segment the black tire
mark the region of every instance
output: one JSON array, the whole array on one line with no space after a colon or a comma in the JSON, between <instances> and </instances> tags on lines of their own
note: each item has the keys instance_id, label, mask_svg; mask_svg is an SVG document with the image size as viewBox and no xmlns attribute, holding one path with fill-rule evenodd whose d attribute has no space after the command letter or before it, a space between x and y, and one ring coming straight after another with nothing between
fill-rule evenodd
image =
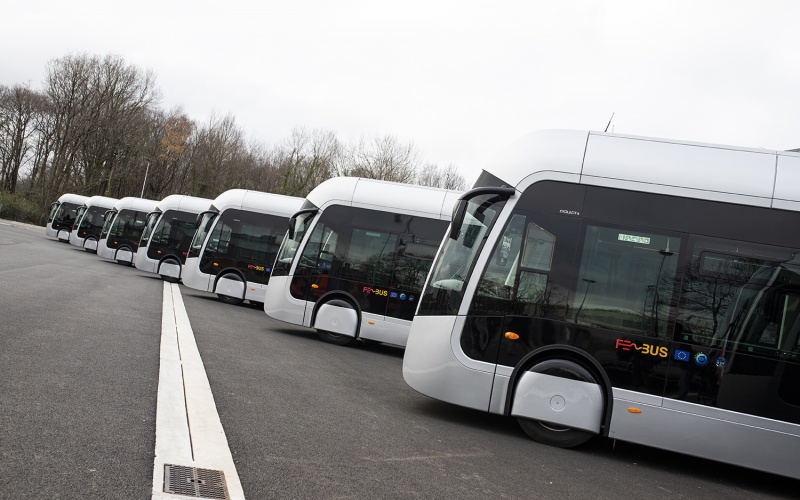
<instances>
[{"instance_id":1,"label":"black tire","mask_svg":"<svg viewBox=\"0 0 800 500\"><path fill-rule=\"evenodd\" d=\"M526 418L518 417L518 422L523 431L531 438L539 443L562 448L570 448L580 446L596 435L592 432ZM530 371L557 376L570 379L593 383L597 383L591 373L579 364L569 361L557 359L544 361L532 367Z\"/></svg>"},{"instance_id":2,"label":"black tire","mask_svg":"<svg viewBox=\"0 0 800 500\"><path fill-rule=\"evenodd\" d=\"M352 344L355 340L355 337L335 333L317 329L318 337L324 342L340 346L344 346ZM334 299L326 302L328 304L355 309L349 302L345 300Z\"/></svg>"},{"instance_id":3,"label":"black tire","mask_svg":"<svg viewBox=\"0 0 800 500\"><path fill-rule=\"evenodd\" d=\"M224 303L234 305L238 305L242 303L244 299L223 295L221 294L217 294L219 300Z\"/></svg>"},{"instance_id":4,"label":"black tire","mask_svg":"<svg viewBox=\"0 0 800 500\"><path fill-rule=\"evenodd\" d=\"M355 341L355 337L351 337L346 335L338 334L321 330L317 330L317 333L320 339L324 342L340 346L345 346L350 344Z\"/></svg>"}]
</instances>

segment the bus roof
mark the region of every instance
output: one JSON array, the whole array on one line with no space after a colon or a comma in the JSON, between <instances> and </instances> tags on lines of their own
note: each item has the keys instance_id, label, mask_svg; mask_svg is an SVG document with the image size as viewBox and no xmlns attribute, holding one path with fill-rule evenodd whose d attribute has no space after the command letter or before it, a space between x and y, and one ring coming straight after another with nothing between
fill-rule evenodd
<instances>
[{"instance_id":1,"label":"bus roof","mask_svg":"<svg viewBox=\"0 0 800 500\"><path fill-rule=\"evenodd\" d=\"M118 211L127 209L145 212L151 212L156 209L158 202L154 200L152 200L134 197L123 197L114 205L114 209Z\"/></svg>"},{"instance_id":2,"label":"bus roof","mask_svg":"<svg viewBox=\"0 0 800 500\"><path fill-rule=\"evenodd\" d=\"M119 201L118 199L102 196L93 196L84 201L84 205L88 207L98 206L103 208L110 209L114 208L114 205Z\"/></svg>"},{"instance_id":3,"label":"bus roof","mask_svg":"<svg viewBox=\"0 0 800 500\"><path fill-rule=\"evenodd\" d=\"M170 195L158 202L156 210L163 212L170 210L178 210L198 214L209 209L209 208L213 200L202 198L194 197L186 195Z\"/></svg>"},{"instance_id":4,"label":"bus roof","mask_svg":"<svg viewBox=\"0 0 800 500\"><path fill-rule=\"evenodd\" d=\"M59 197L58 202L63 203L68 203L83 204L90 198L86 196L69 193L65 193Z\"/></svg>"},{"instance_id":5,"label":"bus roof","mask_svg":"<svg viewBox=\"0 0 800 500\"><path fill-rule=\"evenodd\" d=\"M231 189L220 194L211 204L211 208L215 209L220 212L230 209L238 209L252 212L282 216L284 216L288 218L300 209L303 202L302 198L250 190L238 189Z\"/></svg>"},{"instance_id":6,"label":"bus roof","mask_svg":"<svg viewBox=\"0 0 800 500\"><path fill-rule=\"evenodd\" d=\"M453 206L462 192L430 187L354 177L336 177L327 180L320 184L309 193L306 199L321 209L336 204L375 209L448 220L451 218Z\"/></svg>"},{"instance_id":7,"label":"bus roof","mask_svg":"<svg viewBox=\"0 0 800 500\"><path fill-rule=\"evenodd\" d=\"M782 209L800 210L800 153L730 146L586 131L544 130L527 135L512 143L486 171L520 191L539 180L559 180L584 184Z\"/></svg>"}]
</instances>

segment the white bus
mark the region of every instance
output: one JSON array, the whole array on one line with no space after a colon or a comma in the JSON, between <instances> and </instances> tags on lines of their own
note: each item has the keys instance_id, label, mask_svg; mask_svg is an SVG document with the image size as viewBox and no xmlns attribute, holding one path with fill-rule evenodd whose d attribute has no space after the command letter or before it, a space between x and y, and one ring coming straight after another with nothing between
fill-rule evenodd
<instances>
[{"instance_id":1,"label":"white bus","mask_svg":"<svg viewBox=\"0 0 800 500\"><path fill-rule=\"evenodd\" d=\"M221 301L235 305L246 300L263 304L271 269L281 242L288 228L288 218L299 209L304 200L300 198L249 190L233 189L220 194L212 203L209 209L198 217L197 227L182 271L182 281L184 285L198 290L216 293Z\"/></svg>"},{"instance_id":2,"label":"white bus","mask_svg":"<svg viewBox=\"0 0 800 500\"><path fill-rule=\"evenodd\" d=\"M124 197L115 204L113 209L106 212L105 221L98 244L97 255L102 258L132 265L145 225L147 214L154 211L157 206L157 201L133 197Z\"/></svg>"},{"instance_id":3,"label":"white bus","mask_svg":"<svg viewBox=\"0 0 800 500\"><path fill-rule=\"evenodd\" d=\"M427 281L412 327L403 363L404 380L418 392L454 404L517 418L523 430L536 441L562 447L576 446L597 435L628 441L800 479L800 266L800 154L588 132L543 131L521 140L493 165L458 202L449 231Z\"/></svg>"},{"instance_id":4,"label":"white bus","mask_svg":"<svg viewBox=\"0 0 800 500\"><path fill-rule=\"evenodd\" d=\"M183 195L171 195L158 202L156 209L148 215L141 239L134 258L135 267L143 271L158 274L166 281L175 282L180 282L182 265L185 261L192 238L195 232L197 216L208 209L211 203L210 199L201 198Z\"/></svg>"},{"instance_id":5,"label":"white bus","mask_svg":"<svg viewBox=\"0 0 800 500\"><path fill-rule=\"evenodd\" d=\"M102 196L92 196L86 200L78 210L73 228L69 236L69 243L77 247L82 248L88 252L96 252L100 235L104 224L106 211L111 210L118 199Z\"/></svg>"},{"instance_id":6,"label":"white bus","mask_svg":"<svg viewBox=\"0 0 800 500\"><path fill-rule=\"evenodd\" d=\"M272 272L263 307L269 316L286 322L315 328L321 340L340 345L347 344L357 338L404 346L421 290L436 251L447 228L453 206L460 193L442 189L357 178L338 177L327 180L310 192L301 209L292 218Z\"/></svg>"},{"instance_id":7,"label":"white bus","mask_svg":"<svg viewBox=\"0 0 800 500\"><path fill-rule=\"evenodd\" d=\"M55 202L51 206L45 231L46 236L58 239L63 242L69 242L69 235L75 222L78 210L88 199L88 197L75 194L68 193L63 195Z\"/></svg>"}]
</instances>

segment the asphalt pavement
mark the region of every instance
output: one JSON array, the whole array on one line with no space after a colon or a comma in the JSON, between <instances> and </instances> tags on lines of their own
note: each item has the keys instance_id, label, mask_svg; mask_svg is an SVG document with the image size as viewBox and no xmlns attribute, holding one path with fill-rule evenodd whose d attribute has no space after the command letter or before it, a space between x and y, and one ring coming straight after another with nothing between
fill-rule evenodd
<instances>
[{"instance_id":1,"label":"asphalt pavement","mask_svg":"<svg viewBox=\"0 0 800 500\"><path fill-rule=\"evenodd\" d=\"M250 499L295 498L512 498L563 499L714 498L747 499L795 498L799 483L795 480L601 438L573 451L549 447L528 440L514 420L438 402L414 392L402 381L402 349L374 343L343 347L322 343L310 329L287 325L268 318L259 307L223 305L214 295L180 286L180 291L245 496ZM0 220L0 499L57 498L150 498L152 493L160 353L163 282L156 276L110 262L44 236L44 229Z\"/></svg>"}]
</instances>

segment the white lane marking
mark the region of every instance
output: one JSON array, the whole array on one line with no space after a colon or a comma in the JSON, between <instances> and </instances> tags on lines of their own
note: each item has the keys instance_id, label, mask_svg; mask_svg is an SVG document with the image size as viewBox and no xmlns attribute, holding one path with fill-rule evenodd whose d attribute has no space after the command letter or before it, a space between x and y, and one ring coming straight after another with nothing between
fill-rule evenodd
<instances>
[{"instance_id":1,"label":"white lane marking","mask_svg":"<svg viewBox=\"0 0 800 500\"><path fill-rule=\"evenodd\" d=\"M157 405L155 453L152 500L187 498L182 495L175 495L164 492L164 465L168 464L217 470L223 470L230 498L236 500L245 498L242 488L216 407L207 377L177 284L164 283L160 366Z\"/></svg>"}]
</instances>

